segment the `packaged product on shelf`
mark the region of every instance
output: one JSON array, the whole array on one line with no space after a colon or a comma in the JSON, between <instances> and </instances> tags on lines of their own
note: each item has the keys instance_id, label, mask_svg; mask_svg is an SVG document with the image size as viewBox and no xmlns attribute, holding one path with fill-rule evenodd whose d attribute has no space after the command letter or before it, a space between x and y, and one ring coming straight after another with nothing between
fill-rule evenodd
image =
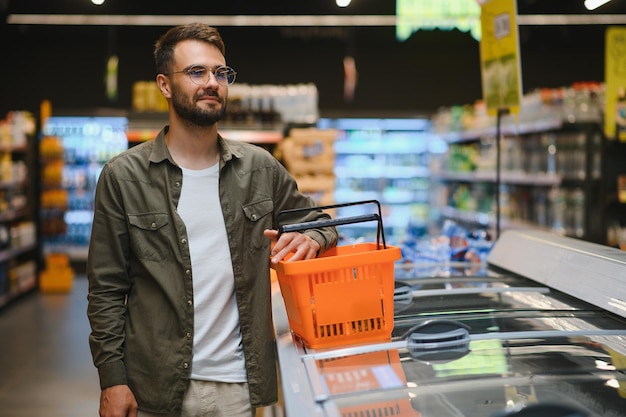
<instances>
[{"instance_id":1,"label":"packaged product on shelf","mask_svg":"<svg viewBox=\"0 0 626 417\"><path fill-rule=\"evenodd\" d=\"M30 198L33 185L29 182L37 180L28 175L33 160L34 153L30 146L30 141L37 130L33 115L26 111L12 111L7 113L6 119L0 120L0 181L3 185L0 195L0 249L2 261L0 268L0 308L16 297L33 288L36 282L36 260L38 255L36 238L37 232L30 208L34 205Z\"/></svg>"},{"instance_id":2,"label":"packaged product on shelf","mask_svg":"<svg viewBox=\"0 0 626 417\"><path fill-rule=\"evenodd\" d=\"M13 181L13 163L11 155L9 152L3 152L0 158L0 181L3 182L8 183Z\"/></svg>"},{"instance_id":3,"label":"packaged product on shelf","mask_svg":"<svg viewBox=\"0 0 626 417\"><path fill-rule=\"evenodd\" d=\"M292 128L287 137L280 143L280 158L295 179L301 192L307 194L320 206L334 204L335 176L334 172L335 166L335 154L334 145L337 134L336 130L330 129L300 128Z\"/></svg>"},{"instance_id":4,"label":"packaged product on shelf","mask_svg":"<svg viewBox=\"0 0 626 417\"><path fill-rule=\"evenodd\" d=\"M416 264L438 264L437 267L445 266L452 261L459 262L482 263L486 262L486 258L493 244L490 234L485 229L476 229L470 230L451 220L446 220L439 235L434 236L414 235L409 230L405 238L400 245L403 254L402 258L404 262Z\"/></svg>"},{"instance_id":5,"label":"packaged product on shelf","mask_svg":"<svg viewBox=\"0 0 626 417\"><path fill-rule=\"evenodd\" d=\"M289 135L281 142L283 160L286 166L292 174L296 175L311 174L334 174L335 156L334 144L337 134L336 130L330 129L298 128L290 129Z\"/></svg>"}]
</instances>

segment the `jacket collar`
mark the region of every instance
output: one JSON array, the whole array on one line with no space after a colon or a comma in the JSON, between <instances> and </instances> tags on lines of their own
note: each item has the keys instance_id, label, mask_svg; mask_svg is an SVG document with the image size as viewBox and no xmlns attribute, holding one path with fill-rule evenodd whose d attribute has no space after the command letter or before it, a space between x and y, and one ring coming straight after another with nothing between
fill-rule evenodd
<instances>
[{"instance_id":1,"label":"jacket collar","mask_svg":"<svg viewBox=\"0 0 626 417\"><path fill-rule=\"evenodd\" d=\"M169 130L169 126L165 126L158 134L154 141L154 144L151 151L149 159L151 163L159 163L165 160L167 160L174 165L176 165L173 160L170 154L165 141L165 136Z\"/></svg>"}]
</instances>

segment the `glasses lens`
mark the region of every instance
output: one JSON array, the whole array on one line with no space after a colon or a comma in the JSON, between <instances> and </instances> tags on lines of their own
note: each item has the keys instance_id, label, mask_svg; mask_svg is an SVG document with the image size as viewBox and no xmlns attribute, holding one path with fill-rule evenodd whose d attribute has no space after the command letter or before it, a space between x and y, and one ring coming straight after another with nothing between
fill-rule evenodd
<instances>
[{"instance_id":1,"label":"glasses lens","mask_svg":"<svg viewBox=\"0 0 626 417\"><path fill-rule=\"evenodd\" d=\"M216 68L214 73L216 78L217 82L223 85L230 85L234 83L236 75L236 72L230 67L223 66Z\"/></svg>"},{"instance_id":2,"label":"glasses lens","mask_svg":"<svg viewBox=\"0 0 626 417\"><path fill-rule=\"evenodd\" d=\"M199 85L205 85L208 80L209 74L209 70L202 66L194 66L189 68L187 72L192 82L193 82Z\"/></svg>"}]
</instances>

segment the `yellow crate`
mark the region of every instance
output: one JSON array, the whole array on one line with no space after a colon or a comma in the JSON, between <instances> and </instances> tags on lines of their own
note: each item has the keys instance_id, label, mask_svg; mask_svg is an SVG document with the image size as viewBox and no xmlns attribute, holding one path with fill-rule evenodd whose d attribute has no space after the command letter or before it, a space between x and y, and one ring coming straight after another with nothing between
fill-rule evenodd
<instances>
[{"instance_id":1,"label":"yellow crate","mask_svg":"<svg viewBox=\"0 0 626 417\"><path fill-rule=\"evenodd\" d=\"M55 269L45 270L40 273L39 280L39 288L41 292L48 293L65 293L71 291L73 285L74 271L70 268L59 268Z\"/></svg>"},{"instance_id":2,"label":"yellow crate","mask_svg":"<svg viewBox=\"0 0 626 417\"><path fill-rule=\"evenodd\" d=\"M39 288L41 292L52 293L68 292L71 291L73 284L74 272L70 265L69 258L66 254L56 253L46 255L46 269L39 274Z\"/></svg>"}]
</instances>

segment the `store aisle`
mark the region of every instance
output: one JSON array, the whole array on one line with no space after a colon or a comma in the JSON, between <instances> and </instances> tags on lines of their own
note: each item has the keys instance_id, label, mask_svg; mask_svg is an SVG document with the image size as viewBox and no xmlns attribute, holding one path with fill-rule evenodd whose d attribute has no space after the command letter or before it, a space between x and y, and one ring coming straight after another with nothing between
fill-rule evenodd
<instances>
[{"instance_id":1,"label":"store aisle","mask_svg":"<svg viewBox=\"0 0 626 417\"><path fill-rule=\"evenodd\" d=\"M41 294L37 292L25 296L0 311L0 417L85 417L98 415L99 386L97 372L92 364L88 344L89 325L86 316L87 279L80 275L75 278L72 291L68 294Z\"/></svg>"}]
</instances>

